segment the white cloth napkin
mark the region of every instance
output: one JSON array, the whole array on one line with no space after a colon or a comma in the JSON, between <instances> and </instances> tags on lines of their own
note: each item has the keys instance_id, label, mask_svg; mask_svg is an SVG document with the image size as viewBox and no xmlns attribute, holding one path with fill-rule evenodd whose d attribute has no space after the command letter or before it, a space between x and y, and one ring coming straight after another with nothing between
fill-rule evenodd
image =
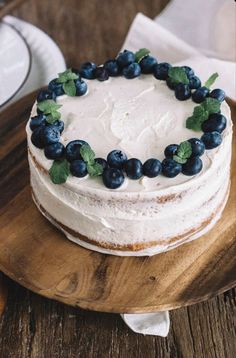
<instances>
[{"instance_id":1,"label":"white cloth napkin","mask_svg":"<svg viewBox=\"0 0 236 358\"><path fill-rule=\"evenodd\" d=\"M161 312L154 313L132 314L122 314L121 316L126 324L135 332L137 333L141 333L145 335L155 335L165 337L168 335L170 323L169 315L168 311L165 311Z\"/></svg>"},{"instance_id":2,"label":"white cloth napkin","mask_svg":"<svg viewBox=\"0 0 236 358\"><path fill-rule=\"evenodd\" d=\"M142 14L137 14L131 26L122 48L126 48L135 51L140 48L144 47L149 49L154 56L156 56L159 62L170 62L171 64L180 65L184 64L193 67L197 75L201 78L203 82L214 72L218 72L219 76L214 87L223 88L229 97L236 99L236 48L235 44L236 34L236 22L233 17L224 15L224 20L216 11L219 0L209 0L209 2L204 0L173 0L163 12L154 21L150 19ZM225 14L231 11L236 16L236 5L233 1L227 0L221 0L221 5L218 10ZM195 11L196 1L204 14L202 19L198 18ZM201 47L192 47L197 45L196 38L206 38ZM222 27L223 21L228 33L218 34L220 25ZM224 46L224 36L226 36L227 45ZM179 24L183 22L187 25L181 27ZM215 56L215 58L205 56L210 54ZM215 23L212 18L220 19ZM188 15L188 21L186 21L186 12ZM191 28L191 18L194 23ZM192 5L193 7L192 11L189 9ZM211 31L217 27L217 31ZM199 24L196 26L195 21ZM187 39L188 43L183 40ZM208 3L211 3L211 8Z\"/></svg>"},{"instance_id":3,"label":"white cloth napkin","mask_svg":"<svg viewBox=\"0 0 236 358\"><path fill-rule=\"evenodd\" d=\"M229 97L236 99L236 47L235 43L236 37L236 3L232 0L172 0L163 11L154 21L150 19L142 14L137 14L130 28L122 48L136 51L141 48L148 48L153 56L157 57L159 62L169 62L176 65L190 65L203 82L214 72L218 72L219 74L215 87L224 89ZM126 324L135 332L145 334L166 337L169 331L170 321L168 311L145 314L125 314L121 315Z\"/></svg>"}]
</instances>

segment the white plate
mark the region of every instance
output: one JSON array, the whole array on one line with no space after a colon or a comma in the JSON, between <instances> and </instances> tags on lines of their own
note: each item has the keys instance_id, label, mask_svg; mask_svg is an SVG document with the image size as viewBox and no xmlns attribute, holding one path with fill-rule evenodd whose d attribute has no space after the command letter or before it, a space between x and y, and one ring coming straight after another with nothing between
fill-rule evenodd
<instances>
[{"instance_id":1,"label":"white plate","mask_svg":"<svg viewBox=\"0 0 236 358\"><path fill-rule=\"evenodd\" d=\"M27 42L31 52L32 58L32 63L30 73L28 78L24 85L11 101L8 102L7 105L0 109L4 109L10 104L21 98L27 94L48 84L50 80L56 77L59 72L63 72L66 68L65 61L60 49L52 39L44 32L31 24L12 16L5 16L3 19L5 23L7 23L13 26L20 32Z\"/></svg>"},{"instance_id":2,"label":"white plate","mask_svg":"<svg viewBox=\"0 0 236 358\"><path fill-rule=\"evenodd\" d=\"M29 48L24 38L15 28L10 25L0 21L0 90L0 107L7 103L19 90L23 85L27 79L30 71L31 61L31 56Z\"/></svg>"}]
</instances>

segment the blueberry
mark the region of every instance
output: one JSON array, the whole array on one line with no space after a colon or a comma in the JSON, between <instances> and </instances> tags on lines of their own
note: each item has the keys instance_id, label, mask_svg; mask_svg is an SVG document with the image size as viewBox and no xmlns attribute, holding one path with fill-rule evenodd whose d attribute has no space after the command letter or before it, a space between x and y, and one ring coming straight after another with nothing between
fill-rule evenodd
<instances>
[{"instance_id":1,"label":"blueberry","mask_svg":"<svg viewBox=\"0 0 236 358\"><path fill-rule=\"evenodd\" d=\"M133 52L126 50L122 51L124 52L119 53L119 55L117 57L117 62L119 67L122 68L123 68L129 65L134 62L135 62L135 56Z\"/></svg>"},{"instance_id":2,"label":"blueberry","mask_svg":"<svg viewBox=\"0 0 236 358\"><path fill-rule=\"evenodd\" d=\"M182 173L185 175L190 176L198 174L202 169L203 166L202 161L197 155L196 157L189 158L188 161L186 163L182 165Z\"/></svg>"},{"instance_id":3,"label":"blueberry","mask_svg":"<svg viewBox=\"0 0 236 358\"><path fill-rule=\"evenodd\" d=\"M192 99L195 103L199 103L203 102L208 95L209 93L209 89L203 86L204 87L199 87L195 92L194 91L192 95Z\"/></svg>"},{"instance_id":4,"label":"blueberry","mask_svg":"<svg viewBox=\"0 0 236 358\"><path fill-rule=\"evenodd\" d=\"M167 177L172 178L176 176L180 173L182 169L182 165L178 163L172 159L168 158L167 158L162 161L162 174Z\"/></svg>"},{"instance_id":5,"label":"blueberry","mask_svg":"<svg viewBox=\"0 0 236 358\"><path fill-rule=\"evenodd\" d=\"M124 176L122 170L115 168L106 168L103 172L102 176L104 185L108 188L111 189L115 189L119 187L123 184L124 180Z\"/></svg>"},{"instance_id":6,"label":"blueberry","mask_svg":"<svg viewBox=\"0 0 236 358\"><path fill-rule=\"evenodd\" d=\"M54 160L57 160L63 158L65 150L64 145L59 142L58 142L46 146L44 150L44 155L45 153L46 158Z\"/></svg>"},{"instance_id":7,"label":"blueberry","mask_svg":"<svg viewBox=\"0 0 236 358\"><path fill-rule=\"evenodd\" d=\"M187 141L191 144L192 152L192 156L200 156L204 153L205 149L205 146L201 139L196 138L192 138Z\"/></svg>"},{"instance_id":8,"label":"blueberry","mask_svg":"<svg viewBox=\"0 0 236 358\"><path fill-rule=\"evenodd\" d=\"M140 62L141 72L145 74L149 74L153 72L154 66L157 65L157 61L154 57L147 55L149 56L145 56Z\"/></svg>"},{"instance_id":9,"label":"blueberry","mask_svg":"<svg viewBox=\"0 0 236 358\"><path fill-rule=\"evenodd\" d=\"M43 128L45 127L41 126L37 128L32 132L31 138L31 142L32 142L35 147L36 145L36 147L41 149L44 148L43 133Z\"/></svg>"},{"instance_id":10,"label":"blueberry","mask_svg":"<svg viewBox=\"0 0 236 358\"><path fill-rule=\"evenodd\" d=\"M86 163L82 160L81 160L77 159L79 160L74 160L70 165L70 171L73 176L78 177L83 177L87 175L87 168Z\"/></svg>"},{"instance_id":11,"label":"blueberry","mask_svg":"<svg viewBox=\"0 0 236 358\"><path fill-rule=\"evenodd\" d=\"M128 177L131 179L138 179L143 176L142 169L142 163L139 159L133 158L131 158L125 163L124 168Z\"/></svg>"},{"instance_id":12,"label":"blueberry","mask_svg":"<svg viewBox=\"0 0 236 358\"><path fill-rule=\"evenodd\" d=\"M85 62L87 63L83 63L80 68L80 75L84 78L89 79L93 79L95 78L94 73L94 71L96 68L97 67L95 63L91 62Z\"/></svg>"},{"instance_id":13,"label":"blueberry","mask_svg":"<svg viewBox=\"0 0 236 358\"><path fill-rule=\"evenodd\" d=\"M84 95L87 91L87 85L85 81L78 79L76 81L75 79L76 92L76 96L80 96Z\"/></svg>"},{"instance_id":14,"label":"blueberry","mask_svg":"<svg viewBox=\"0 0 236 358\"><path fill-rule=\"evenodd\" d=\"M181 67L185 72L188 78L190 78L194 76L194 72L192 68L188 66L181 66Z\"/></svg>"},{"instance_id":15,"label":"blueberry","mask_svg":"<svg viewBox=\"0 0 236 358\"><path fill-rule=\"evenodd\" d=\"M57 121L53 123L53 127L54 126L59 130L60 134L63 132L64 128L64 122L60 120L57 120Z\"/></svg>"},{"instance_id":16,"label":"blueberry","mask_svg":"<svg viewBox=\"0 0 236 358\"><path fill-rule=\"evenodd\" d=\"M155 77L156 78L160 80L166 80L168 77L168 72L171 67L172 67L169 63L163 62L158 64L153 67L153 73Z\"/></svg>"},{"instance_id":17,"label":"blueberry","mask_svg":"<svg viewBox=\"0 0 236 358\"><path fill-rule=\"evenodd\" d=\"M109 76L109 75L107 71L104 67L97 67L94 72L94 74L95 78L99 80L100 81L104 81L108 80Z\"/></svg>"},{"instance_id":18,"label":"blueberry","mask_svg":"<svg viewBox=\"0 0 236 358\"><path fill-rule=\"evenodd\" d=\"M141 73L141 69L138 63L131 63L131 64L125 67L124 67L122 72L125 78L130 79L132 79L139 76Z\"/></svg>"},{"instance_id":19,"label":"blueberry","mask_svg":"<svg viewBox=\"0 0 236 358\"><path fill-rule=\"evenodd\" d=\"M37 128L42 125L45 125L46 123L46 116L42 114L39 114L39 115L32 117L30 121L30 129L33 131Z\"/></svg>"},{"instance_id":20,"label":"blueberry","mask_svg":"<svg viewBox=\"0 0 236 358\"><path fill-rule=\"evenodd\" d=\"M204 133L202 137L201 138L205 145L206 149L213 149L217 147L221 144L222 140L221 134L215 131L211 132Z\"/></svg>"},{"instance_id":21,"label":"blueberry","mask_svg":"<svg viewBox=\"0 0 236 358\"><path fill-rule=\"evenodd\" d=\"M71 162L78 159L82 159L80 152L80 149L82 145L88 145L88 143L82 140L74 140L70 142L69 142L66 147L65 152L66 150L66 159L70 162Z\"/></svg>"},{"instance_id":22,"label":"blueberry","mask_svg":"<svg viewBox=\"0 0 236 358\"><path fill-rule=\"evenodd\" d=\"M106 160L102 158L95 158L95 162L99 163L102 167L103 169L103 170L108 167L108 164Z\"/></svg>"},{"instance_id":23,"label":"blueberry","mask_svg":"<svg viewBox=\"0 0 236 358\"><path fill-rule=\"evenodd\" d=\"M43 128L42 134L43 140L45 146L51 144L59 142L60 138L60 132L58 128L56 126L52 125L48 125L48 126L41 127Z\"/></svg>"},{"instance_id":24,"label":"blueberry","mask_svg":"<svg viewBox=\"0 0 236 358\"><path fill-rule=\"evenodd\" d=\"M175 88L175 96L177 99L182 101L185 100L189 99L191 96L191 91L188 84L178 83Z\"/></svg>"},{"instance_id":25,"label":"blueberry","mask_svg":"<svg viewBox=\"0 0 236 358\"><path fill-rule=\"evenodd\" d=\"M143 174L150 178L153 178L159 175L161 171L161 162L158 160L153 158L149 158L143 165Z\"/></svg>"},{"instance_id":26,"label":"blueberry","mask_svg":"<svg viewBox=\"0 0 236 358\"><path fill-rule=\"evenodd\" d=\"M126 154L119 150L113 150L108 154L107 159L108 165L113 168L115 168L122 169L122 168L127 160L127 158Z\"/></svg>"},{"instance_id":27,"label":"blueberry","mask_svg":"<svg viewBox=\"0 0 236 358\"><path fill-rule=\"evenodd\" d=\"M39 92L37 98L37 102L41 102L45 100L49 100L50 99L55 100L56 97L54 92L53 92L49 90L43 90Z\"/></svg>"},{"instance_id":28,"label":"blueberry","mask_svg":"<svg viewBox=\"0 0 236 358\"><path fill-rule=\"evenodd\" d=\"M168 77L166 81L167 86L172 90L176 90L175 89L177 85L177 84L173 79Z\"/></svg>"},{"instance_id":29,"label":"blueberry","mask_svg":"<svg viewBox=\"0 0 236 358\"><path fill-rule=\"evenodd\" d=\"M201 79L200 81L199 77L196 76L192 76L189 80L189 85L190 89L199 89L197 88L201 87Z\"/></svg>"},{"instance_id":30,"label":"blueberry","mask_svg":"<svg viewBox=\"0 0 236 358\"><path fill-rule=\"evenodd\" d=\"M50 81L48 86L49 90L53 92L55 95L56 96L60 96L64 94L65 93L63 89L63 85L62 83L58 83L57 80L58 79L54 79Z\"/></svg>"},{"instance_id":31,"label":"blueberry","mask_svg":"<svg viewBox=\"0 0 236 358\"><path fill-rule=\"evenodd\" d=\"M108 73L110 77L111 76L118 76L120 73L120 69L118 65L117 60L109 60L104 63L104 67Z\"/></svg>"},{"instance_id":32,"label":"blueberry","mask_svg":"<svg viewBox=\"0 0 236 358\"><path fill-rule=\"evenodd\" d=\"M203 132L211 132L216 131L220 133L226 128L226 126L227 122L226 117L221 114L217 113L213 113L215 114L211 114L208 119L204 122L203 123L201 127Z\"/></svg>"},{"instance_id":33,"label":"blueberry","mask_svg":"<svg viewBox=\"0 0 236 358\"><path fill-rule=\"evenodd\" d=\"M214 98L220 101L221 102L223 102L225 98L226 94L225 93L222 89L215 89L211 91L209 95L209 97Z\"/></svg>"},{"instance_id":34,"label":"blueberry","mask_svg":"<svg viewBox=\"0 0 236 358\"><path fill-rule=\"evenodd\" d=\"M167 146L164 151L164 154L166 158L171 158L172 160L173 156L174 155L178 152L177 151L179 146L176 144L171 144Z\"/></svg>"}]
</instances>

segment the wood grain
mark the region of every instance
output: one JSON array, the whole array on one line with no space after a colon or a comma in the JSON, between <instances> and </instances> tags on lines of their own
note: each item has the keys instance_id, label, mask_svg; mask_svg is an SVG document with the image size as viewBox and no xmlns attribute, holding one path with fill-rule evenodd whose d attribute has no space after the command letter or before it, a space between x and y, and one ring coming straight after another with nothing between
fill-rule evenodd
<instances>
[{"instance_id":1,"label":"wood grain","mask_svg":"<svg viewBox=\"0 0 236 358\"><path fill-rule=\"evenodd\" d=\"M2 0L4 1L0 2L0 18L4 17L6 15L10 12L17 8L19 6L24 2L27 0Z\"/></svg>"},{"instance_id":2,"label":"wood grain","mask_svg":"<svg viewBox=\"0 0 236 358\"><path fill-rule=\"evenodd\" d=\"M5 168L7 159L7 175L0 173L1 184L0 191L4 193L5 203L1 202L0 221L0 269L11 278L28 288L44 296L58 300L68 304L92 310L110 312L150 312L160 310L172 309L185 306L205 300L236 285L236 168L232 165L231 176L231 190L228 202L221 219L210 232L199 239L169 252L151 257L118 257L92 252L70 242L38 212L31 198L31 190L29 184L28 166L26 162L25 126L28 114L24 111L16 129L11 123L16 123L15 113L19 116L20 111L32 97L30 95L15 104L4 113L0 128L7 128L3 120L7 117L9 130L2 135L1 140L3 144L1 156L1 168ZM12 200L12 186L8 185L16 178L15 165L8 165L14 162L19 154L17 164L23 163L17 181L24 184L16 192ZM234 136L233 153L233 162L236 157L236 141ZM233 104L231 109L235 111Z\"/></svg>"}]
</instances>

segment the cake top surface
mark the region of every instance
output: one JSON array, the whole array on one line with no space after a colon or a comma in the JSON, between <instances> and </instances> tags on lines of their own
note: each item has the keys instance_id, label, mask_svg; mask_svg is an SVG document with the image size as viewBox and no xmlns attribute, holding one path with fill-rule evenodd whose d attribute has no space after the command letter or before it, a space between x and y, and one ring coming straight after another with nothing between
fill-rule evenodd
<instances>
[{"instance_id":1,"label":"cake top surface","mask_svg":"<svg viewBox=\"0 0 236 358\"><path fill-rule=\"evenodd\" d=\"M143 163L151 158L156 158L161 162L165 159L164 150L169 145L184 142L191 138L201 138L202 134L186 127L186 121L194 112L196 105L191 98L183 100L176 100L176 91L172 91L167 86L165 81L159 81L152 74L142 74L131 80L122 76L110 77L105 80L91 79L78 79L87 88L82 95L76 96L60 93L56 98L56 103L61 106L60 111L61 119L64 123L64 129L60 136L60 142L65 148L71 141L78 140L86 141L99 158L106 158L108 154L115 149L122 151L130 158L137 158ZM226 129L222 132L222 144L213 149L205 151L201 158L203 166L199 173L193 176L180 173L171 179L163 175L158 175L153 178L143 175L133 180L126 176L121 186L117 188L115 192L154 192L196 181L210 170L214 163L215 158L223 151L224 142L231 132L231 124L229 107L224 100L221 104L221 115L226 117L227 123ZM101 175L94 178L87 175L80 178L74 175L69 175L65 184L74 190L93 189L107 191L111 190L103 185ZM29 150L40 166L49 171L54 161L45 157L45 151L35 145L29 140ZM29 121L27 127L28 139L32 133L31 121ZM37 116L37 103L32 109L32 116ZM76 78L69 81L75 82Z\"/></svg>"}]
</instances>

